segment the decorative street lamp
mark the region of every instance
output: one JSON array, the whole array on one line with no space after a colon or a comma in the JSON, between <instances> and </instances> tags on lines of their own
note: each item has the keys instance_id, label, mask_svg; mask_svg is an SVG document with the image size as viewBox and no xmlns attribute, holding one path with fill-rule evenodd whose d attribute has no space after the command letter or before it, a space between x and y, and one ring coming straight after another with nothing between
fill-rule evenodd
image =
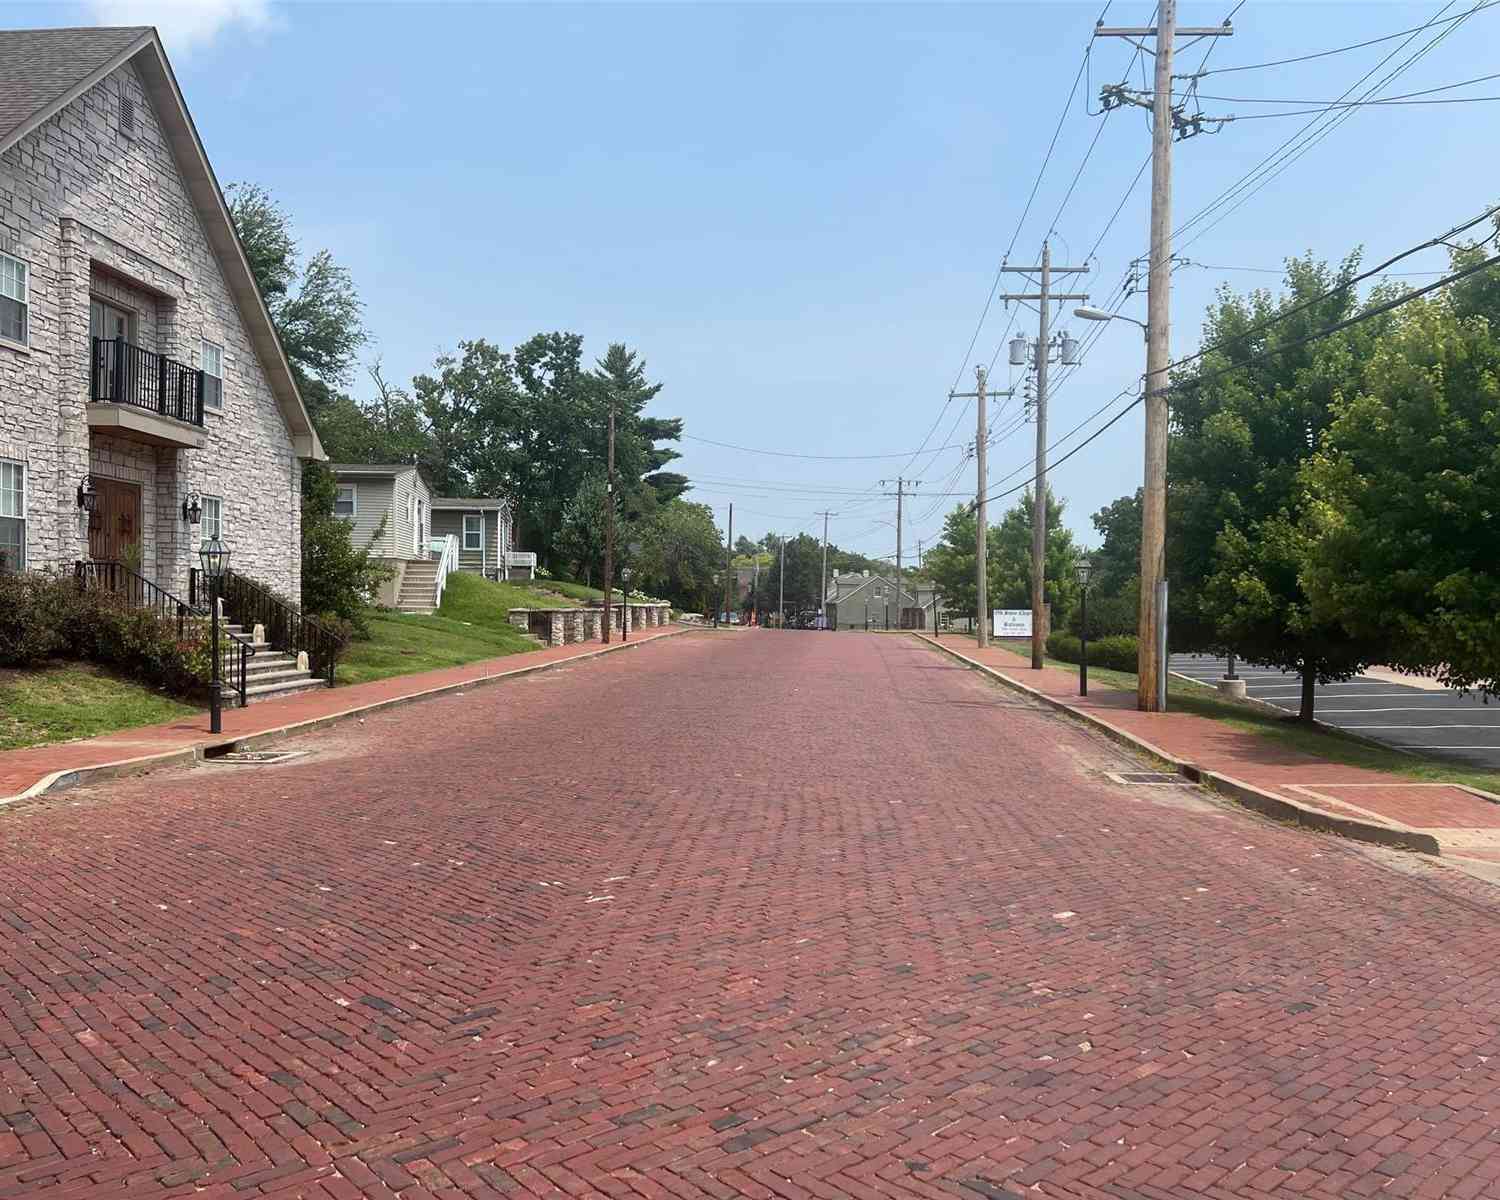
<instances>
[{"instance_id":1,"label":"decorative street lamp","mask_svg":"<svg viewBox=\"0 0 1500 1200\"><path fill-rule=\"evenodd\" d=\"M211 685L210 700L211 732L216 734L222 732L221 661L219 641L219 586L230 562L231 552L219 538L215 537L204 542L199 552L203 572L208 582L211 613Z\"/></svg>"},{"instance_id":2,"label":"decorative street lamp","mask_svg":"<svg viewBox=\"0 0 1500 1200\"><path fill-rule=\"evenodd\" d=\"M1081 608L1081 642L1079 695L1087 697L1088 628L1087 617L1087 604L1088 588L1093 566L1091 560L1086 556L1079 559L1075 568L1082 593Z\"/></svg>"}]
</instances>

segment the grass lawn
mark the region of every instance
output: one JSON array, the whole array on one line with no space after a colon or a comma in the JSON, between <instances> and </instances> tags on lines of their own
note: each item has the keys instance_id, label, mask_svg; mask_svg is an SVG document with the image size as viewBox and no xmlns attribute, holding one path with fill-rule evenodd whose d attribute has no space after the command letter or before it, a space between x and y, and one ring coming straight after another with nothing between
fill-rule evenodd
<instances>
[{"instance_id":1,"label":"grass lawn","mask_svg":"<svg viewBox=\"0 0 1500 1200\"><path fill-rule=\"evenodd\" d=\"M66 664L36 670L0 672L0 751L83 738L134 727L169 721L197 713L200 709L134 682L115 677L89 664Z\"/></svg>"},{"instance_id":2,"label":"grass lawn","mask_svg":"<svg viewBox=\"0 0 1500 1200\"><path fill-rule=\"evenodd\" d=\"M355 641L337 668L337 682L351 684L457 665L537 648L535 643L507 622L508 608L553 606L517 583L494 583L468 573L454 573L446 583L442 605L431 617L379 611L371 615L369 639Z\"/></svg>"},{"instance_id":3,"label":"grass lawn","mask_svg":"<svg viewBox=\"0 0 1500 1200\"><path fill-rule=\"evenodd\" d=\"M1343 764L1392 773L1423 783L1456 783L1500 794L1500 772L1421 757L1369 743L1340 732L1306 727L1292 717L1280 715L1257 704L1224 698L1212 687L1168 675L1169 708L1221 721L1234 728L1250 732L1307 754ZM1089 666L1090 687L1099 684L1135 693L1137 683L1136 674ZM1029 650L992 640L992 646L1008 651L1029 665ZM1076 672L1078 665L1048 658L1045 664Z\"/></svg>"}]
</instances>

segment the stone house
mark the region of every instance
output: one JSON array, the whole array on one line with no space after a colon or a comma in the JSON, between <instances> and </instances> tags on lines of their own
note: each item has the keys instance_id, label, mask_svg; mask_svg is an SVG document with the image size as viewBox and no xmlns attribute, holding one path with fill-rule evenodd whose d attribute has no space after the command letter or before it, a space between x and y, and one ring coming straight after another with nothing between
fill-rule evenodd
<instances>
[{"instance_id":1,"label":"stone house","mask_svg":"<svg viewBox=\"0 0 1500 1200\"><path fill-rule=\"evenodd\" d=\"M290 597L299 596L302 463L324 457L203 147L155 30L141 27L0 31L0 555L6 568L66 568L83 559L123 561L160 586L183 596L201 539L218 535L232 548L235 570Z\"/></svg>"},{"instance_id":2,"label":"stone house","mask_svg":"<svg viewBox=\"0 0 1500 1200\"><path fill-rule=\"evenodd\" d=\"M903 575L899 601L894 577L863 570L859 572L831 572L825 600L825 609L830 627L836 629L872 629L901 628L934 630L942 613L936 588L930 581Z\"/></svg>"}]
</instances>

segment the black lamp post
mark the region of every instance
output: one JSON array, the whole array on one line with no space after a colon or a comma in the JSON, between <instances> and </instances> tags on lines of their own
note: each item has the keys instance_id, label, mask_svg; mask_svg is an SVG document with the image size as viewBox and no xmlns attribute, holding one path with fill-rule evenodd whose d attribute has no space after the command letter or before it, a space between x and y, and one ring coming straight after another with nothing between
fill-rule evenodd
<instances>
[{"instance_id":1,"label":"black lamp post","mask_svg":"<svg viewBox=\"0 0 1500 1200\"><path fill-rule=\"evenodd\" d=\"M1092 570L1092 563L1087 557L1079 559L1075 569L1081 589L1081 642L1079 695L1087 697L1088 634L1087 611L1088 586Z\"/></svg>"},{"instance_id":2,"label":"black lamp post","mask_svg":"<svg viewBox=\"0 0 1500 1200\"><path fill-rule=\"evenodd\" d=\"M221 675L221 661L219 641L219 615L218 600L220 583L229 563L231 552L216 536L204 542L199 553L202 569L208 582L211 613L211 686L210 698L211 732L216 734L222 732Z\"/></svg>"}]
</instances>

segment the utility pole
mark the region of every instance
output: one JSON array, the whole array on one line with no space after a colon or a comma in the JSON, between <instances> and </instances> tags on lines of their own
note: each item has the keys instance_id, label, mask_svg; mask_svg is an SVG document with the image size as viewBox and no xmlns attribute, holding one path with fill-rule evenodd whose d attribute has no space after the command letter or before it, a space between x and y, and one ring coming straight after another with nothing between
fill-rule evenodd
<instances>
[{"instance_id":1,"label":"utility pole","mask_svg":"<svg viewBox=\"0 0 1500 1200\"><path fill-rule=\"evenodd\" d=\"M902 595L902 559L903 505L904 491L906 487L916 488L920 486L920 481L907 481L898 476L896 482L896 490L894 494L897 500L895 574L895 593L897 613L897 628L901 629ZM882 485L889 484L889 480L881 480Z\"/></svg>"},{"instance_id":2,"label":"utility pole","mask_svg":"<svg viewBox=\"0 0 1500 1200\"><path fill-rule=\"evenodd\" d=\"M820 513L824 520L822 556L821 587L818 610L820 628L826 627L827 559L828 535L828 522L830 517L839 515L828 511Z\"/></svg>"},{"instance_id":3,"label":"utility pole","mask_svg":"<svg viewBox=\"0 0 1500 1200\"><path fill-rule=\"evenodd\" d=\"M1042 670L1046 639L1045 572L1047 504L1047 381L1049 360L1052 348L1050 327L1051 301L1087 301L1087 293L1051 294L1052 274L1079 274L1088 272L1089 267L1053 267L1050 258L1050 242L1044 241L1040 267L1002 267L1002 271L1030 274L1040 273L1040 290L1036 293L1004 294L1006 300L1036 300L1039 308L1039 331L1034 354L1036 373L1036 442L1032 524L1031 585L1032 631L1032 668ZM1072 340L1064 333L1061 343L1063 364L1076 362ZM1017 354L1013 344L1011 361L1016 364Z\"/></svg>"},{"instance_id":4,"label":"utility pole","mask_svg":"<svg viewBox=\"0 0 1500 1200\"><path fill-rule=\"evenodd\" d=\"M1096 28L1095 35L1130 39L1155 38L1152 150L1152 191L1148 293L1144 474L1138 639L1138 710L1152 712L1165 708L1165 657L1158 642L1166 617L1164 552L1168 418L1167 392L1170 351L1171 224L1171 156L1174 131L1180 139L1201 131L1202 118L1185 118L1172 104L1174 36L1211 37L1232 35L1230 24L1204 28L1176 28L1176 0L1159 0L1157 26L1134 28ZM1107 107L1126 102L1144 105L1144 99L1128 96L1117 86Z\"/></svg>"},{"instance_id":5,"label":"utility pole","mask_svg":"<svg viewBox=\"0 0 1500 1200\"><path fill-rule=\"evenodd\" d=\"M785 623L784 588L785 556L786 540L784 535L779 538L780 544L780 562L778 608L778 628L785 629Z\"/></svg>"},{"instance_id":6,"label":"utility pole","mask_svg":"<svg viewBox=\"0 0 1500 1200\"><path fill-rule=\"evenodd\" d=\"M731 613L730 598L735 581L733 576L732 559L733 537L733 505L730 501L728 517L728 531L726 539L725 576L724 609L727 624Z\"/></svg>"},{"instance_id":7,"label":"utility pole","mask_svg":"<svg viewBox=\"0 0 1500 1200\"><path fill-rule=\"evenodd\" d=\"M977 475L975 508L976 518L976 611L977 645L981 648L989 646L989 621L987 591L987 492L988 395L1009 397L1014 393L1014 388L987 394L987 371L983 365L975 365L976 391L972 393L949 393L949 399L975 397L977 414L975 448Z\"/></svg>"},{"instance_id":8,"label":"utility pole","mask_svg":"<svg viewBox=\"0 0 1500 1200\"><path fill-rule=\"evenodd\" d=\"M602 640L607 645L611 639L613 579L613 563L615 532L615 401L611 395L608 423L606 541L603 572L604 606Z\"/></svg>"}]
</instances>

